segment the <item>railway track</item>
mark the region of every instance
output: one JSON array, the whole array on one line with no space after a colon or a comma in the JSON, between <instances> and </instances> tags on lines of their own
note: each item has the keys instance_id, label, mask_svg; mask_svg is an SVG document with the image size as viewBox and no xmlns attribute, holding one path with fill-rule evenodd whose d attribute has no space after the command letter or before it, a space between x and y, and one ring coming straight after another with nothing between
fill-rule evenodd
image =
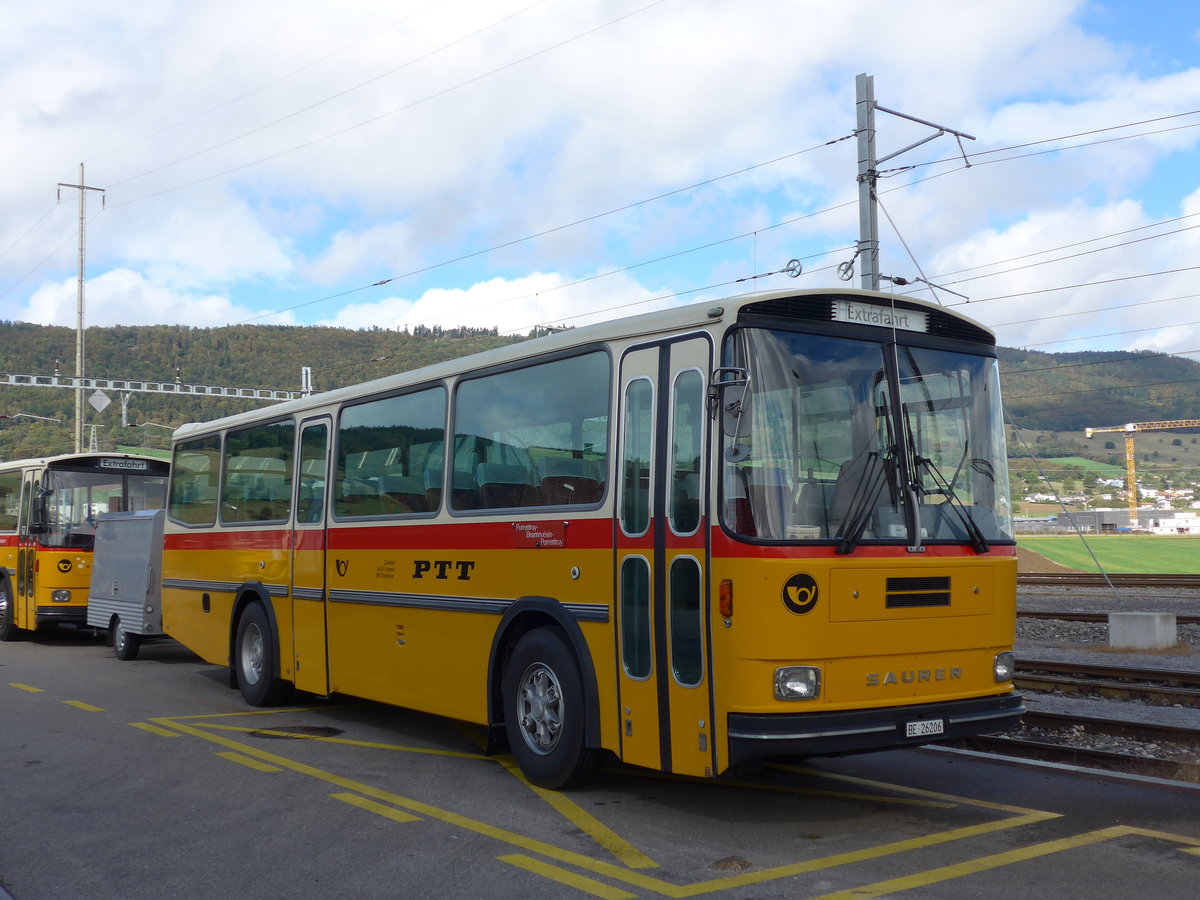
<instances>
[{"instance_id":1,"label":"railway track","mask_svg":"<svg viewBox=\"0 0 1200 900\"><path fill-rule=\"evenodd\" d=\"M961 746L1009 757L1029 758L1200 784L1200 726L1144 720L1127 715L1132 708L1161 707L1200 709L1200 672L1104 665L1018 660L1015 682L1033 709L1026 713L1018 727L1005 734L979 737L957 743ZM1048 711L1037 709L1039 694L1116 701L1110 708L1114 715L1096 716L1073 711Z\"/></svg>"},{"instance_id":2,"label":"railway track","mask_svg":"<svg viewBox=\"0 0 1200 900\"><path fill-rule=\"evenodd\" d=\"M1036 619L1108 624L1109 613L1092 613L1068 611L1018 610L1018 617ZM1192 615L1176 614L1176 625L1189 625L1200 624L1200 615Z\"/></svg>"},{"instance_id":3,"label":"railway track","mask_svg":"<svg viewBox=\"0 0 1200 900\"><path fill-rule=\"evenodd\" d=\"M1106 587L1110 584L1114 587L1140 587L1200 589L1200 574L1107 574L1070 572L1072 573L1018 573L1018 586L1099 587Z\"/></svg>"}]
</instances>

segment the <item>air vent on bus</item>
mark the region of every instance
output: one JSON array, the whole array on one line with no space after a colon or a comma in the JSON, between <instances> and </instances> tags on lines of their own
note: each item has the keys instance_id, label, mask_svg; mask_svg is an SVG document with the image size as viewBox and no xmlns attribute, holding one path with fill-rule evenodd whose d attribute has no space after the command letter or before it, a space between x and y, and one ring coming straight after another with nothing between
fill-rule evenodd
<instances>
[{"instance_id":1,"label":"air vent on bus","mask_svg":"<svg viewBox=\"0 0 1200 900\"><path fill-rule=\"evenodd\" d=\"M899 577L886 579L885 608L894 609L949 606L951 602L949 575L942 577Z\"/></svg>"}]
</instances>

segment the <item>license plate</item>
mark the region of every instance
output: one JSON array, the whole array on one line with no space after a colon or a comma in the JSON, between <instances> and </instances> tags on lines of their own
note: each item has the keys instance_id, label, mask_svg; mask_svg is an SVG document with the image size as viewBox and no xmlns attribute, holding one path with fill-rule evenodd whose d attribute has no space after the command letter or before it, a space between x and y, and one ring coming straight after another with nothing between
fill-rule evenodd
<instances>
[{"instance_id":1,"label":"license plate","mask_svg":"<svg viewBox=\"0 0 1200 900\"><path fill-rule=\"evenodd\" d=\"M906 736L912 738L939 735L944 733L944 719L932 719L930 720L912 721L906 723Z\"/></svg>"}]
</instances>

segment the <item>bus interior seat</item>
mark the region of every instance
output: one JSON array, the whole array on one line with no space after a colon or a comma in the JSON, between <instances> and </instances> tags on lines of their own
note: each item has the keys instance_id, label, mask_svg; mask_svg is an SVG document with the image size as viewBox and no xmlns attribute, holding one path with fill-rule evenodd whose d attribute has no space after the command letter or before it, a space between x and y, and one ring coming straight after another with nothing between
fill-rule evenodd
<instances>
[{"instance_id":1,"label":"bus interior seat","mask_svg":"<svg viewBox=\"0 0 1200 900\"><path fill-rule=\"evenodd\" d=\"M476 479L478 486L480 501L484 508L503 508L536 505L536 500L533 496L533 484L531 474L524 466L510 464L490 463L479 463L476 468Z\"/></svg>"},{"instance_id":2,"label":"bus interior seat","mask_svg":"<svg viewBox=\"0 0 1200 900\"><path fill-rule=\"evenodd\" d=\"M599 469L596 463L586 459L570 457L541 457L537 463L539 478L546 503L552 505L586 504L600 501L603 493L603 483L599 476Z\"/></svg>"},{"instance_id":3,"label":"bus interior seat","mask_svg":"<svg viewBox=\"0 0 1200 900\"><path fill-rule=\"evenodd\" d=\"M424 480L416 476L384 473L379 478L381 497L393 502L398 507L395 511L400 513L428 512L428 500Z\"/></svg>"}]
</instances>

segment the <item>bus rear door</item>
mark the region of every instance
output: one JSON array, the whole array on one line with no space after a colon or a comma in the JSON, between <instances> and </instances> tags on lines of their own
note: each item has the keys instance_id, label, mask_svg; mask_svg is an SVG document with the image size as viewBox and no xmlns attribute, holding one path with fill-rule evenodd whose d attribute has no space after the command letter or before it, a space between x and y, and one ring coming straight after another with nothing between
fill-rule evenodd
<instances>
[{"instance_id":1,"label":"bus rear door","mask_svg":"<svg viewBox=\"0 0 1200 900\"><path fill-rule=\"evenodd\" d=\"M707 499L708 425L704 399L712 346L706 338L691 337L633 350L621 362L620 462L616 536L617 608L616 620L619 666L621 758L629 763L687 775L709 776L714 771L708 595Z\"/></svg>"}]
</instances>

